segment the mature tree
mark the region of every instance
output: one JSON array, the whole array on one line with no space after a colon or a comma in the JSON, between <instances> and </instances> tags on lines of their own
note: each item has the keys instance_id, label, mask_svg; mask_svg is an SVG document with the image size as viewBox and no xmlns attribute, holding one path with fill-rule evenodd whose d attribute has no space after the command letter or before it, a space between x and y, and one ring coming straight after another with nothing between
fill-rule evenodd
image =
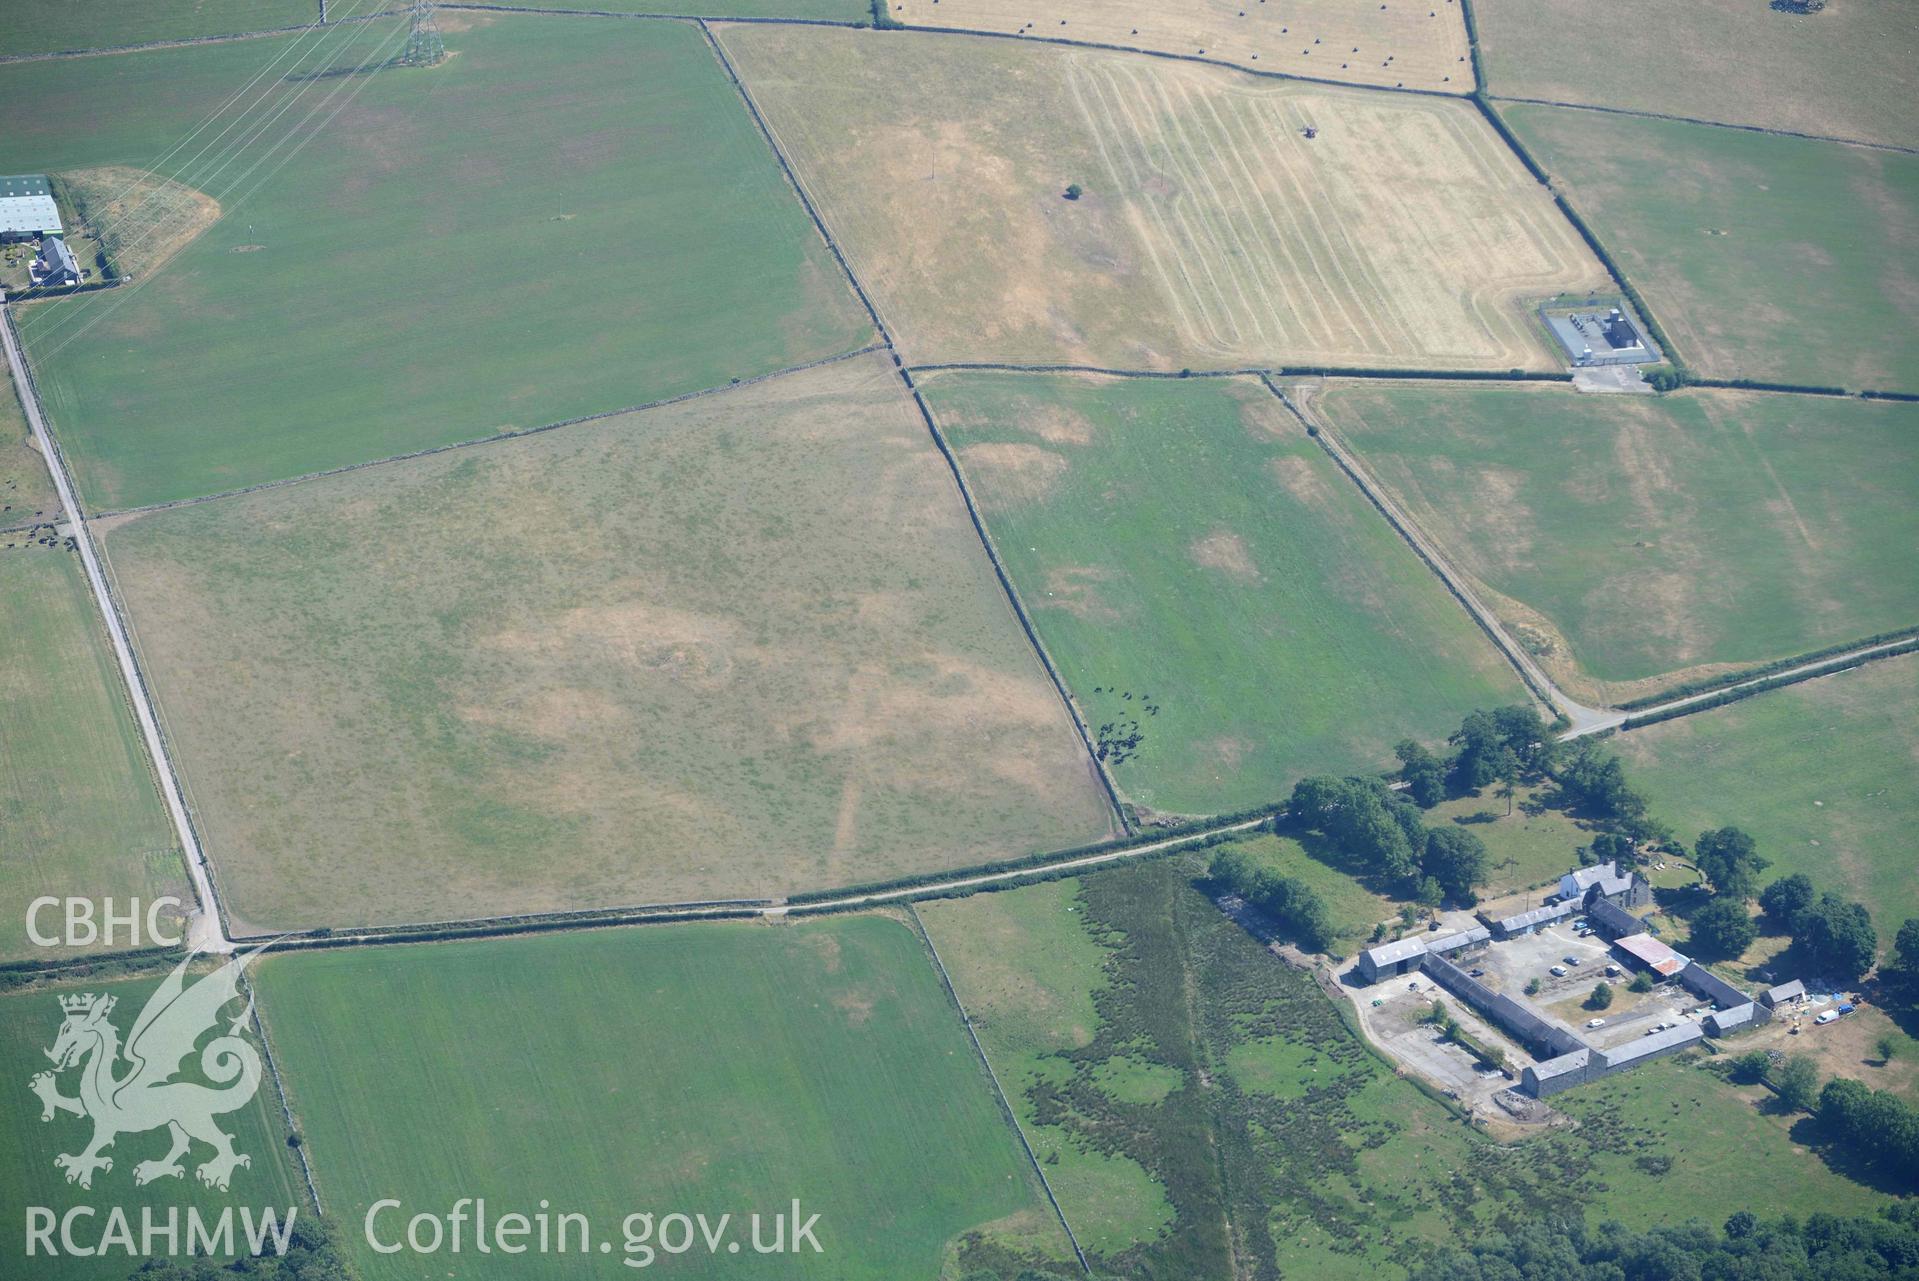
<instances>
[{"instance_id":1,"label":"mature tree","mask_svg":"<svg viewBox=\"0 0 1919 1281\"><path fill-rule=\"evenodd\" d=\"M1595 836L1589 845L1581 848L1579 852L1582 861L1588 865L1614 861L1622 871L1636 868L1641 861L1635 842L1625 834L1613 832L1602 832Z\"/></svg>"},{"instance_id":2,"label":"mature tree","mask_svg":"<svg viewBox=\"0 0 1919 1281\"><path fill-rule=\"evenodd\" d=\"M1845 982L1855 981L1872 967L1876 951L1877 937L1866 908L1828 893L1800 913L1793 935L1795 944L1804 949L1816 975Z\"/></svg>"},{"instance_id":3,"label":"mature tree","mask_svg":"<svg viewBox=\"0 0 1919 1281\"><path fill-rule=\"evenodd\" d=\"M1767 917L1779 926L1782 932L1790 933L1794 930L1799 913L1812 904L1816 897L1812 882L1803 874L1796 873L1773 881L1760 893L1760 904Z\"/></svg>"},{"instance_id":4,"label":"mature tree","mask_svg":"<svg viewBox=\"0 0 1919 1281\"><path fill-rule=\"evenodd\" d=\"M1798 1111L1810 1110L1819 1091L1819 1077L1815 1061L1808 1056L1796 1055L1787 1059L1773 1075L1773 1083L1781 1100L1788 1108Z\"/></svg>"},{"instance_id":5,"label":"mature tree","mask_svg":"<svg viewBox=\"0 0 1919 1281\"><path fill-rule=\"evenodd\" d=\"M1575 746L1559 763L1556 777L1570 800L1598 815L1623 820L1637 819L1644 814L1647 802L1626 783L1623 766L1617 756L1591 739L1580 739Z\"/></svg>"},{"instance_id":6,"label":"mature tree","mask_svg":"<svg viewBox=\"0 0 1919 1281\"><path fill-rule=\"evenodd\" d=\"M1423 876L1415 885L1413 895L1415 901L1428 908L1438 908L1444 901L1444 890L1436 879L1430 876Z\"/></svg>"},{"instance_id":7,"label":"mature tree","mask_svg":"<svg viewBox=\"0 0 1919 1281\"><path fill-rule=\"evenodd\" d=\"M1651 975L1645 971L1639 971L1628 984L1629 991L1640 994L1651 991L1654 985Z\"/></svg>"},{"instance_id":8,"label":"mature tree","mask_svg":"<svg viewBox=\"0 0 1919 1281\"><path fill-rule=\"evenodd\" d=\"M1739 828L1728 826L1702 833L1695 846L1694 863L1711 883L1716 893L1742 901L1752 897L1756 890L1758 874L1770 866L1769 861L1758 854L1753 839Z\"/></svg>"},{"instance_id":9,"label":"mature tree","mask_svg":"<svg viewBox=\"0 0 1919 1281\"><path fill-rule=\"evenodd\" d=\"M1407 784L1407 794L1421 807L1430 808L1445 798L1445 762L1433 752L1415 741L1408 739L1396 744L1395 753L1401 764L1400 779Z\"/></svg>"},{"instance_id":10,"label":"mature tree","mask_svg":"<svg viewBox=\"0 0 1919 1281\"><path fill-rule=\"evenodd\" d=\"M1690 918L1691 940L1697 948L1715 956L1728 958L1740 956L1753 942L1757 935L1757 924L1748 913L1743 900L1729 897L1715 897Z\"/></svg>"},{"instance_id":11,"label":"mature tree","mask_svg":"<svg viewBox=\"0 0 1919 1281\"><path fill-rule=\"evenodd\" d=\"M1919 918L1909 918L1900 927L1895 938L1895 946L1899 967L1910 974L1919 974Z\"/></svg>"},{"instance_id":12,"label":"mature tree","mask_svg":"<svg viewBox=\"0 0 1919 1281\"><path fill-rule=\"evenodd\" d=\"M1427 829L1422 864L1423 872L1437 881L1445 893L1457 901L1466 902L1473 900L1475 887L1485 879L1488 857L1483 841L1469 831L1455 826Z\"/></svg>"},{"instance_id":13,"label":"mature tree","mask_svg":"<svg viewBox=\"0 0 1919 1281\"><path fill-rule=\"evenodd\" d=\"M1586 1003L1588 1008L1596 1010L1603 1010L1610 1007L1615 998L1614 990L1610 984L1602 980L1595 985L1590 994Z\"/></svg>"},{"instance_id":14,"label":"mature tree","mask_svg":"<svg viewBox=\"0 0 1919 1281\"><path fill-rule=\"evenodd\" d=\"M1764 1049L1754 1049L1739 1055L1730 1061L1729 1074L1737 1082L1751 1084L1763 1079L1770 1067L1770 1055Z\"/></svg>"}]
</instances>

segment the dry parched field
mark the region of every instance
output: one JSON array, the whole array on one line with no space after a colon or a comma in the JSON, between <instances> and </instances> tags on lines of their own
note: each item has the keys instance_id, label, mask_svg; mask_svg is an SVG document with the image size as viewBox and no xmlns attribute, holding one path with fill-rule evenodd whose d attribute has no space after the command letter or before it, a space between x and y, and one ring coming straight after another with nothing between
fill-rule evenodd
<instances>
[{"instance_id":1,"label":"dry parched field","mask_svg":"<svg viewBox=\"0 0 1919 1281\"><path fill-rule=\"evenodd\" d=\"M894 15L907 25L1019 34L1210 58L1256 70L1355 83L1467 93L1473 88L1463 16L1458 0L1401 0L1388 4L1365 0L1066 0L892 0Z\"/></svg>"},{"instance_id":2,"label":"dry parched field","mask_svg":"<svg viewBox=\"0 0 1919 1281\"><path fill-rule=\"evenodd\" d=\"M1543 192L1466 103L1261 80L1234 71L1103 52L992 41L760 26L725 28L721 37L789 157L911 360L1085 363L1163 369L1306 363L1475 369L1555 367L1525 301L1602 285L1605 273ZM1084 188L1080 200L1062 198L1069 183Z\"/></svg>"},{"instance_id":3,"label":"dry parched field","mask_svg":"<svg viewBox=\"0 0 1919 1281\"><path fill-rule=\"evenodd\" d=\"M682 405L134 518L107 535L109 551L233 913L258 927L465 917L516 911L778 894L1077 844L1106 834L1107 810L1065 711L1005 604L946 467L883 359L859 358Z\"/></svg>"}]
</instances>

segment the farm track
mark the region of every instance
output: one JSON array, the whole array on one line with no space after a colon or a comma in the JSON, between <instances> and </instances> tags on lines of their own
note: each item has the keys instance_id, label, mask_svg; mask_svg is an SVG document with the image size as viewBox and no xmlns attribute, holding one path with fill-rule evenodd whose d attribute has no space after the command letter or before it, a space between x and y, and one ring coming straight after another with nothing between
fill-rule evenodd
<instances>
[{"instance_id":1,"label":"farm track","mask_svg":"<svg viewBox=\"0 0 1919 1281\"><path fill-rule=\"evenodd\" d=\"M1566 696L1512 639L1414 525L1382 494L1346 450L1277 388L1274 377L1316 375L1479 382L1500 376L1463 371L1308 368L1246 368L1180 372L1052 364L1025 365L993 362L903 363L889 330L713 32L709 22L863 28L867 23L808 18L714 18L452 2L437 7L451 10L695 23L744 103L782 171L875 327L881 340L854 351L666 399L190 499L85 515L75 501L66 465L40 414L37 390L18 344L10 309L1 327L16 382L75 532L96 598L106 622L202 906L191 936L192 947L221 953L268 936L229 937L209 863L201 849L115 598L94 552L88 521L187 506L680 403L885 350L948 466L1009 604L1064 703L1124 831L1137 832L1050 655L1040 641L990 538L973 495L913 376L943 371L986 370L1147 378L1259 377L1457 598L1538 696L1572 721L1564 739L1617 730L1627 719L1685 712L1729 692L1764 683L1772 688L1886 656L1906 642L1866 646L1785 670L1627 712L1585 707ZM449 938L696 921L785 917L884 905L1088 870L1185 846L1225 833L1252 830L1269 815L1140 844L989 872L965 872L900 888L849 891L799 904L757 900L669 904L586 914L516 914L421 925L419 929ZM1210 58L1063 38L948 28L889 28L926 34L1010 39L1220 66L1265 79L1290 80L1356 91L1460 99L1468 93L1359 84L1258 69ZM282 941L283 948L360 946L423 941L394 929L335 927ZM311 25L94 50L6 56L0 64L254 39L314 29ZM1896 151L1909 149L1746 126L1723 127ZM1541 101L1545 105L1647 116L1651 113ZM325 25L378 20L406 12L386 10ZM1785 394L1833 394L1829 388L1766 388ZM1567 381L1569 376L1540 374L1536 380ZM1529 172L1538 168L1514 146Z\"/></svg>"}]
</instances>

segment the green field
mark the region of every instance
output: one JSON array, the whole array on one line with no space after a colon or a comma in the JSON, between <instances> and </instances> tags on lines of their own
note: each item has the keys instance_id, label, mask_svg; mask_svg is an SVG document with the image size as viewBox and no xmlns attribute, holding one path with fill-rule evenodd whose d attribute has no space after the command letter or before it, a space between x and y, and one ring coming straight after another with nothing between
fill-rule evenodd
<instances>
[{"instance_id":1,"label":"green field","mask_svg":"<svg viewBox=\"0 0 1919 1281\"><path fill-rule=\"evenodd\" d=\"M1614 0L1601 22L1584 0L1475 0L1474 8L1489 91L1495 95L1588 104L1911 147L1919 143L1919 106L1909 88L1910 69L1919 41L1911 12L1896 4L1829 4L1816 14L1798 15L1753 0L1692 0L1678 7L1659 0Z\"/></svg>"},{"instance_id":2,"label":"green field","mask_svg":"<svg viewBox=\"0 0 1919 1281\"><path fill-rule=\"evenodd\" d=\"M867 340L869 327L701 34L690 24L445 12L437 20L452 56L440 65L264 83L257 142L228 115L171 159L156 159L289 44L285 38L0 69L0 171L149 166L220 201L224 213L153 276L130 287L35 306L21 323L51 416L91 508L115 509L219 491L655 400L847 350ZM327 34L325 48L288 75L313 75L337 51L341 68L391 57L405 36L404 24L371 23Z\"/></svg>"},{"instance_id":3,"label":"green field","mask_svg":"<svg viewBox=\"0 0 1919 1281\"><path fill-rule=\"evenodd\" d=\"M114 898L123 912L128 897L176 896L191 907L185 873L132 719L103 625L96 614L77 553L37 546L0 552L0 598L6 602L5 625L0 627L0 852L0 957L47 957L27 939L26 904L41 895ZM54 916L40 921L42 933L59 930Z\"/></svg>"},{"instance_id":4,"label":"green field","mask_svg":"<svg viewBox=\"0 0 1919 1281\"><path fill-rule=\"evenodd\" d=\"M1260 834L1232 843L1257 864L1308 886L1327 906L1337 934L1331 953L1347 957L1366 943L1375 925L1394 917L1399 903L1383 895L1372 892L1340 866L1340 861L1318 837L1308 834L1303 839L1292 833L1281 835L1261 830Z\"/></svg>"},{"instance_id":5,"label":"green field","mask_svg":"<svg viewBox=\"0 0 1919 1281\"><path fill-rule=\"evenodd\" d=\"M105 991L117 1000L110 1022L126 1038L157 978L39 987L0 995L0 1069L9 1085L0 1095L0 1199L9 1208L0 1227L0 1275L38 1281L124 1281L145 1257L118 1251L102 1258L48 1257L42 1252L26 1259L25 1207L45 1207L62 1216L73 1206L97 1207L94 1217L76 1219L76 1236L83 1245L99 1243L111 1207L123 1208L139 1240L141 1206L153 1207L163 1224L168 1207L179 1207L184 1245L186 1207L196 1207L206 1221L216 1220L224 1207L234 1210L236 1235L241 1207L256 1213L271 1206L282 1222L291 1206L303 1217L311 1212L290 1163L278 1098L269 1079L244 1109L216 1116L216 1123L233 1138L235 1151L251 1158L251 1166L235 1169L226 1193L203 1187L193 1172L212 1152L197 1142L186 1162L186 1174L135 1187L134 1165L163 1157L169 1144L165 1130L122 1133L105 1153L113 1159L112 1170L95 1173L90 1190L67 1184L54 1156L81 1152L92 1132L91 1122L63 1113L43 1123L41 1100L28 1089L29 1078L51 1067L44 1051L53 1046L62 1024L61 995ZM56 1086L65 1097L76 1096L81 1072L76 1069L59 1074ZM130 1070L123 1061L114 1071L123 1077Z\"/></svg>"},{"instance_id":6,"label":"green field","mask_svg":"<svg viewBox=\"0 0 1919 1281\"><path fill-rule=\"evenodd\" d=\"M1919 885L1913 875L1908 827L1919 806L1919 658L1904 656L1764 694L1735 704L1627 733L1615 740L1635 785L1648 796L1652 811L1690 842L1702 831L1731 823L1751 834L1772 865L1763 879L1804 872L1816 886L1868 904L1884 950L1902 921L1919 915Z\"/></svg>"},{"instance_id":7,"label":"green field","mask_svg":"<svg viewBox=\"0 0 1919 1281\"><path fill-rule=\"evenodd\" d=\"M320 16L320 0L12 0L0 22L0 57L26 54L117 47L153 42L268 30L314 23ZM335 0L332 9L336 17L353 11L372 12L389 6L372 0Z\"/></svg>"},{"instance_id":8,"label":"green field","mask_svg":"<svg viewBox=\"0 0 1919 1281\"><path fill-rule=\"evenodd\" d=\"M534 8L559 10L578 10L714 18L782 18L815 19L869 24L874 13L868 0L541 0Z\"/></svg>"},{"instance_id":9,"label":"green field","mask_svg":"<svg viewBox=\"0 0 1919 1281\"><path fill-rule=\"evenodd\" d=\"M324 1200L344 1224L368 1281L438 1276L448 1258L372 1254L356 1229L377 1198L442 1210L460 1196L485 1197L494 1214L551 1207L590 1215L594 1237L621 1247L621 1220L631 1212L733 1214L735 1235L746 1239L748 1214L784 1211L795 1196L819 1221L820 1254L659 1257L674 1276L832 1277L837 1281L937 1276L944 1256L998 1276L1014 1250L1056 1261L1071 1256L918 938L898 921L864 916L784 926L698 925L269 958L260 969L261 1002ZM577 1255L505 1259L466 1257L461 1277L578 1277Z\"/></svg>"},{"instance_id":10,"label":"green field","mask_svg":"<svg viewBox=\"0 0 1919 1281\"><path fill-rule=\"evenodd\" d=\"M18 529L53 517L58 511L58 499L45 461L37 449L29 444L30 435L25 417L9 379L0 383L0 531Z\"/></svg>"},{"instance_id":11,"label":"green field","mask_svg":"<svg viewBox=\"0 0 1919 1281\"><path fill-rule=\"evenodd\" d=\"M1919 405L1846 399L1694 390L1660 397L1592 396L1519 385L1441 389L1403 384L1332 383L1314 401L1317 411L1455 564L1484 587L1491 606L1556 678L1591 701L1619 702L1671 685L1675 673L1703 675L1780 658L1919 623L1919 563L1906 551L1919 542Z\"/></svg>"},{"instance_id":12,"label":"green field","mask_svg":"<svg viewBox=\"0 0 1919 1281\"><path fill-rule=\"evenodd\" d=\"M1919 391L1919 157L1692 124L1514 104L1500 112L1640 290L1685 361L1705 376L1860 389Z\"/></svg>"},{"instance_id":13,"label":"green field","mask_svg":"<svg viewBox=\"0 0 1919 1281\"><path fill-rule=\"evenodd\" d=\"M1093 1255L1096 1275L1122 1277L1263 1276L1395 1278L1442 1247L1499 1234L1503 1219L1585 1211L1591 1226L1612 1218L1636 1227L1696 1218L1717 1224L1737 1209L1775 1216L1814 1205L1837 1215L1866 1211L1884 1198L1835 1174L1788 1136L1789 1121L1769 1115L1690 1062L1667 1061L1555 1100L1583 1124L1500 1146L1468 1131L1363 1048L1313 981L1259 946L1186 881L1202 864L1175 860L923 907L922 915L1073 1228Z\"/></svg>"},{"instance_id":14,"label":"green field","mask_svg":"<svg viewBox=\"0 0 1919 1281\"><path fill-rule=\"evenodd\" d=\"M1229 812L1282 796L1300 775L1377 769L1400 737L1442 737L1468 709L1518 698L1519 682L1438 582L1278 403L1254 381L1112 380L1055 376L942 374L925 381L926 395L955 448L1001 556L1088 723L1107 741L1141 735L1138 745L1108 754L1115 778L1133 801L1159 811Z\"/></svg>"},{"instance_id":15,"label":"green field","mask_svg":"<svg viewBox=\"0 0 1919 1281\"><path fill-rule=\"evenodd\" d=\"M1487 849L1488 878L1480 897L1488 898L1553 881L1580 863L1578 848L1591 843L1595 829L1559 809L1546 807L1541 796L1547 789L1523 786L1516 790L1510 815L1505 801L1490 787L1478 796L1468 795L1447 800L1424 812L1428 828L1455 824L1479 838Z\"/></svg>"},{"instance_id":16,"label":"green field","mask_svg":"<svg viewBox=\"0 0 1919 1281\"><path fill-rule=\"evenodd\" d=\"M469 917L507 912L793 893L1076 845L1106 835L1110 816L1064 707L1010 613L945 465L886 360L871 355L661 409L128 519L104 539L232 912L261 928Z\"/></svg>"}]
</instances>

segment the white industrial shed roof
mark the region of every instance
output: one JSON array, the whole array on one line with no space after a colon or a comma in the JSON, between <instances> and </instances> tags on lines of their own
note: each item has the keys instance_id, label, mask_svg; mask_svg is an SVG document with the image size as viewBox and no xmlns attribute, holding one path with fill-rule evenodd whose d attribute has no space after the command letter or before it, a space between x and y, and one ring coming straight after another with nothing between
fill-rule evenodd
<instances>
[{"instance_id":1,"label":"white industrial shed roof","mask_svg":"<svg viewBox=\"0 0 1919 1281\"><path fill-rule=\"evenodd\" d=\"M49 182L44 176L23 175L19 176L0 176L0 234L16 234L49 232L58 233L63 230Z\"/></svg>"}]
</instances>

